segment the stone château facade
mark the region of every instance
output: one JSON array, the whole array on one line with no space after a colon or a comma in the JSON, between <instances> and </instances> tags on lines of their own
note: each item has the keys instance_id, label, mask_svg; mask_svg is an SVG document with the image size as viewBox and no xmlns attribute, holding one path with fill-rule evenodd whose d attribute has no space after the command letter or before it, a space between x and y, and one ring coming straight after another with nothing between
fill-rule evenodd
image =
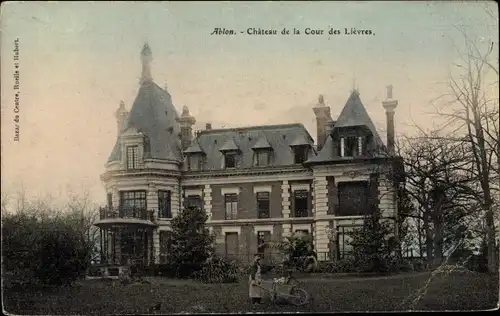
<instances>
[{"instance_id":1,"label":"stone ch\u00e2teau facade","mask_svg":"<svg viewBox=\"0 0 500 316\"><path fill-rule=\"evenodd\" d=\"M393 220L397 218L396 191L399 183L392 176L396 159L392 157L394 142L394 110L398 102L392 99L392 87L388 87L388 99L382 103L387 115L388 146L384 145L361 101L357 91L353 89L339 116L334 120L321 95L313 111L317 124L317 144L302 124L292 124L216 129L207 124L206 129L193 134L193 126L196 121L185 105L179 115L168 91L155 84L151 75L152 53L147 43L141 52L142 72L138 94L129 113L122 101L116 113L118 136L101 178L105 185L109 205L101 210L101 218L96 224L101 230L104 261L111 263L123 263L129 259L147 264L154 262L161 264L166 247L164 240L172 219L185 205L197 205L208 214L208 225L216 237L217 250L222 254L247 259L260 250L264 241L277 240L295 233L311 234L319 260L341 258L348 250L345 235L352 227L361 224L363 216L376 205L381 209L383 217ZM333 242L328 235L328 229L334 229Z\"/></svg>"}]
</instances>

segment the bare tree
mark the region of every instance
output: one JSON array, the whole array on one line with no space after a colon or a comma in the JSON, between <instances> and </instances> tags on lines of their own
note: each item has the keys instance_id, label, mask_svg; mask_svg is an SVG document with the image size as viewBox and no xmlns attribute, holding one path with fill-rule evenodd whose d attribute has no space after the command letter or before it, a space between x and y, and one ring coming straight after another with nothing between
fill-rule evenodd
<instances>
[{"instance_id":1,"label":"bare tree","mask_svg":"<svg viewBox=\"0 0 500 316\"><path fill-rule=\"evenodd\" d=\"M496 236L494 209L495 198L498 194L500 141L498 94L498 68L493 61L494 43L478 45L477 41L468 37L465 31L461 30L465 43L465 53L461 57L461 62L453 64L454 68L448 83L449 91L444 97L448 99L445 104L437 108L437 113L448 120L445 125L446 129L459 133L463 133L464 137L448 137L448 138L464 145L470 155L465 154L464 161L468 160L469 164L464 166L476 179L480 193L475 196L484 214L486 222L486 232L488 255L488 268L490 272L496 272Z\"/></svg>"},{"instance_id":2,"label":"bare tree","mask_svg":"<svg viewBox=\"0 0 500 316\"><path fill-rule=\"evenodd\" d=\"M413 202L414 210L405 216L415 219L417 224L419 245L421 254L425 239L425 252L428 260L435 259L434 263L440 263L443 259L443 255L453 247L453 243L459 236L454 233L459 229L465 231L464 220L478 210L471 201L475 201L478 194L477 189L474 185L474 178L465 170L468 160L464 158L464 144L448 140L434 131L429 133L422 131L420 135L412 138L408 137L400 139L398 148L400 155L404 158L406 183L405 188L406 193Z\"/></svg>"}]
</instances>

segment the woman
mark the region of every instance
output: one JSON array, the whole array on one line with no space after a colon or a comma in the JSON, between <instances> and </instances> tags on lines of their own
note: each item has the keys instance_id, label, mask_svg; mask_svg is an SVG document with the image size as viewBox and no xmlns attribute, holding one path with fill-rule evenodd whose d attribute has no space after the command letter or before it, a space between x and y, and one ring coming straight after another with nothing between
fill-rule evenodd
<instances>
[{"instance_id":1,"label":"woman","mask_svg":"<svg viewBox=\"0 0 500 316\"><path fill-rule=\"evenodd\" d=\"M249 296L253 304L254 303L261 304L262 297L261 290L259 286L262 284L260 258L259 254L256 254L252 265L250 270L249 283Z\"/></svg>"}]
</instances>

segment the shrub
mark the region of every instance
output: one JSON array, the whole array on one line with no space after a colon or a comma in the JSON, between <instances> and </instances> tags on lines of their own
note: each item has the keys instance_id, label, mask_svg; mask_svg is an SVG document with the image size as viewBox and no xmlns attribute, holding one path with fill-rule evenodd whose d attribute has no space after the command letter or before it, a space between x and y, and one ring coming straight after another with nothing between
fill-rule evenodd
<instances>
[{"instance_id":1,"label":"shrub","mask_svg":"<svg viewBox=\"0 0 500 316\"><path fill-rule=\"evenodd\" d=\"M230 261L218 255L212 255L205 263L200 270L193 273L192 277L201 281L205 283L234 283L238 281L242 274L242 272L234 261Z\"/></svg>"},{"instance_id":2,"label":"shrub","mask_svg":"<svg viewBox=\"0 0 500 316\"><path fill-rule=\"evenodd\" d=\"M40 220L35 217L22 214L2 218L3 226L2 233L4 268L13 275L14 279L22 283L40 283L50 285L58 285L70 283L84 275L90 263L92 249L81 230L64 217Z\"/></svg>"},{"instance_id":3,"label":"shrub","mask_svg":"<svg viewBox=\"0 0 500 316\"><path fill-rule=\"evenodd\" d=\"M348 273L355 272L355 266L353 261L349 259L343 259L332 262L319 262L318 265L318 272L323 273Z\"/></svg>"},{"instance_id":4,"label":"shrub","mask_svg":"<svg viewBox=\"0 0 500 316\"><path fill-rule=\"evenodd\" d=\"M90 263L91 249L80 232L62 223L55 223L52 225L47 225L41 234L40 242L40 246L34 254L38 259L39 264L35 269L35 275L43 284L52 284L57 285L69 283L84 275Z\"/></svg>"}]
</instances>

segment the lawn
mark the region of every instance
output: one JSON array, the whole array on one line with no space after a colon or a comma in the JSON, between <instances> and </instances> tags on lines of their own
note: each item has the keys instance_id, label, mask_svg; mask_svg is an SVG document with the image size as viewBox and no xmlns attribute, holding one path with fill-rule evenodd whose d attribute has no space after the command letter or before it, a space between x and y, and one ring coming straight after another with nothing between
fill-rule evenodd
<instances>
[{"instance_id":1,"label":"lawn","mask_svg":"<svg viewBox=\"0 0 500 316\"><path fill-rule=\"evenodd\" d=\"M252 308L248 301L248 286L246 281L235 284L203 284L192 281L174 280L163 278L151 278L149 284L137 283L122 285L117 282L107 282L95 280L82 281L71 287L41 290L24 290L4 289L4 308L8 313L21 314L108 314L189 313L246 312L250 311L263 312L317 312L350 311L407 311L409 307L408 303L402 304L405 299L425 284L430 275L421 273L386 277L358 278L325 278L313 277L303 278L301 286L311 294L312 300L307 306L297 307L284 304L274 305L265 300L263 305ZM415 305L414 310L467 310L496 308L498 300L498 279L487 275L467 273L455 273L451 275L436 277L427 288L427 291ZM160 311L149 310L159 302L162 302Z\"/></svg>"}]
</instances>

